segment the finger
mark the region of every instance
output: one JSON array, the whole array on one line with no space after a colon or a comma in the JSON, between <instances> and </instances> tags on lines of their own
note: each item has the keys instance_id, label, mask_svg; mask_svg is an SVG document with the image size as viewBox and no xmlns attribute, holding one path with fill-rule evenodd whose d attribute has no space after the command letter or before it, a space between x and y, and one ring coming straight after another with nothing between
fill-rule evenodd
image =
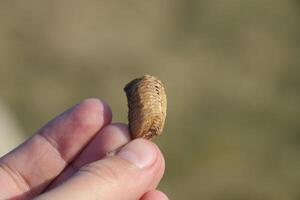
<instances>
[{"instance_id":1,"label":"finger","mask_svg":"<svg viewBox=\"0 0 300 200\"><path fill-rule=\"evenodd\" d=\"M113 200L118 199L127 200L140 199L146 192L154 189L162 177L164 170L164 158L156 145L143 139L136 139L126 145L114 156L110 156L82 167L79 172L74 175L63 184L45 193L37 198L38 200L53 199L70 199L75 200L86 199L90 200L99 199Z\"/></svg>"},{"instance_id":2,"label":"finger","mask_svg":"<svg viewBox=\"0 0 300 200\"><path fill-rule=\"evenodd\" d=\"M75 173L83 166L94 161L99 160L106 156L107 153L112 152L121 147L130 141L130 137L127 125L119 123L115 123L107 126L101 130L82 152L75 159L55 180L47 189L48 190L53 188L61 183L65 181L69 178Z\"/></svg>"},{"instance_id":3,"label":"finger","mask_svg":"<svg viewBox=\"0 0 300 200\"><path fill-rule=\"evenodd\" d=\"M144 195L143 196L140 200L168 200L168 199L167 195L162 192L157 190L152 190L154 191L150 191L148 192Z\"/></svg>"},{"instance_id":4,"label":"finger","mask_svg":"<svg viewBox=\"0 0 300 200\"><path fill-rule=\"evenodd\" d=\"M111 118L111 112L107 105L101 101L96 99L87 99L62 114L47 124L33 136L19 147L5 156L0 161L0 189L1 187L0 199L8 199L14 196L18 196L23 199L31 198L43 190L65 167L81 150L101 128L110 122Z\"/></svg>"}]
</instances>

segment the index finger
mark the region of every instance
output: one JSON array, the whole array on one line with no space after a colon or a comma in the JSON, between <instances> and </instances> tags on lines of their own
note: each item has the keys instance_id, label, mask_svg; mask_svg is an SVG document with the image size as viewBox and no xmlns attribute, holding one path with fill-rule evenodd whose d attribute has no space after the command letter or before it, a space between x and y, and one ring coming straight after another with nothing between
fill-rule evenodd
<instances>
[{"instance_id":1,"label":"index finger","mask_svg":"<svg viewBox=\"0 0 300 200\"><path fill-rule=\"evenodd\" d=\"M52 120L28 140L17 148L0 159L0 199L10 199L16 197L23 199L32 198L43 190L67 165L87 144L97 132L111 121L111 112L109 107L104 103L97 99L87 99L66 111L62 114Z\"/></svg>"}]
</instances>

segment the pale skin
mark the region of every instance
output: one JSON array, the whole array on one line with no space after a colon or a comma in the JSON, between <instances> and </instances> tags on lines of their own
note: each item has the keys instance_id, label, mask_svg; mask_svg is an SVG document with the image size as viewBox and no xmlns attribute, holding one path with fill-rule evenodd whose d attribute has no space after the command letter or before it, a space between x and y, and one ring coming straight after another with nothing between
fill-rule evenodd
<instances>
[{"instance_id":1,"label":"pale skin","mask_svg":"<svg viewBox=\"0 0 300 200\"><path fill-rule=\"evenodd\" d=\"M110 108L103 101L96 99L87 99L74 106L52 120L39 130L29 139L12 151L0 159L0 199L23 200L31 199L42 200L58 200L62 199L83 200L168 200L167 196L156 189L164 172L164 158L158 147L154 143L141 139L130 140L127 125L119 123L111 123L112 115Z\"/></svg>"}]
</instances>

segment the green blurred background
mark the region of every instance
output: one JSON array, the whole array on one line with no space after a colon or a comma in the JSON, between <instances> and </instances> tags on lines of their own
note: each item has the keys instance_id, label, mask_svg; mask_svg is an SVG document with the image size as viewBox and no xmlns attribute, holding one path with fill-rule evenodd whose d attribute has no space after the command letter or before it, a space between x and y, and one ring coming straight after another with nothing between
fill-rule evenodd
<instances>
[{"instance_id":1,"label":"green blurred background","mask_svg":"<svg viewBox=\"0 0 300 200\"><path fill-rule=\"evenodd\" d=\"M166 156L166 173L159 188L167 193L172 200L188 199L193 200L278 200L287 199L296 200L300 198L300 25L300 2L296 0L168 0L159 1L121 0L104 1L32 0L27 1L3 0L0 3L0 97L13 111L26 137L30 135L44 123L65 109L87 97L99 97L111 105L114 115L114 121L126 122L127 106L123 86L129 81L146 73L157 76L164 82L168 96L168 114L164 135L156 141Z\"/></svg>"}]
</instances>

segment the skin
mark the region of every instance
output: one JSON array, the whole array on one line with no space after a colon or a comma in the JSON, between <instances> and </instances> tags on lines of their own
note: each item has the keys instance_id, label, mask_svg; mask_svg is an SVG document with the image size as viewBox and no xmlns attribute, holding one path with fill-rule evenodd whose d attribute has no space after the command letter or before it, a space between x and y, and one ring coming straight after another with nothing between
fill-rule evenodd
<instances>
[{"instance_id":1,"label":"skin","mask_svg":"<svg viewBox=\"0 0 300 200\"><path fill-rule=\"evenodd\" d=\"M99 99L87 99L69 109L49 122L26 141L15 149L0 159L0 199L25 200L25 199L48 200L56 199L92 200L96 199L115 200L168 200L167 195L155 189L161 179L164 172L164 158L158 147L154 144L143 139L130 140L127 125L119 123L111 123L112 115L109 106Z\"/></svg>"}]
</instances>

